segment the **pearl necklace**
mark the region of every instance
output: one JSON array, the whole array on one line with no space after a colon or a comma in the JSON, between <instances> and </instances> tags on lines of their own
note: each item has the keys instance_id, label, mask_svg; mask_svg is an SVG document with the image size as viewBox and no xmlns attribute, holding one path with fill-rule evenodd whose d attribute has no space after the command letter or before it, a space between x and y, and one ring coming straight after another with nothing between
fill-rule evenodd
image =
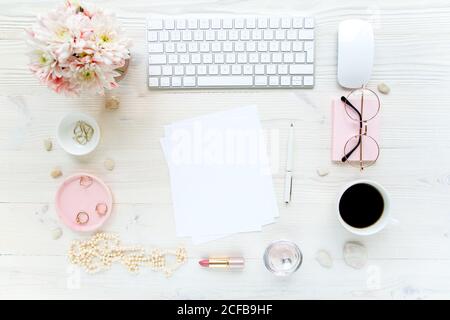
<instances>
[{"instance_id":1,"label":"pearl necklace","mask_svg":"<svg viewBox=\"0 0 450 320\"><path fill-rule=\"evenodd\" d=\"M74 240L69 250L69 256L70 262L83 268L89 273L95 273L109 269L113 262L118 262L125 266L130 272L137 273L142 265L149 267L154 271L158 271L163 272L168 278L183 264L187 261L187 254L185 248L180 247L175 250L169 250L153 249L148 254L143 247L129 247L121 245L120 239L117 235L100 232L96 234L89 240ZM172 265L168 265L165 257L170 255L175 256L175 261Z\"/></svg>"}]
</instances>

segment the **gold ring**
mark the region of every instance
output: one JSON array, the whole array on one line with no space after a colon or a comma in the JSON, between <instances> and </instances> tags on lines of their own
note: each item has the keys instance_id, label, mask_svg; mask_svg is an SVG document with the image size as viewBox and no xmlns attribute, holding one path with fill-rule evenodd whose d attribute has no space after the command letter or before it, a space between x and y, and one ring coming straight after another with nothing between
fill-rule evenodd
<instances>
[{"instance_id":1,"label":"gold ring","mask_svg":"<svg viewBox=\"0 0 450 320\"><path fill-rule=\"evenodd\" d=\"M81 211L77 213L76 220L77 224L84 225L88 223L89 221L89 217L88 213L84 212L85 211Z\"/></svg>"}]
</instances>

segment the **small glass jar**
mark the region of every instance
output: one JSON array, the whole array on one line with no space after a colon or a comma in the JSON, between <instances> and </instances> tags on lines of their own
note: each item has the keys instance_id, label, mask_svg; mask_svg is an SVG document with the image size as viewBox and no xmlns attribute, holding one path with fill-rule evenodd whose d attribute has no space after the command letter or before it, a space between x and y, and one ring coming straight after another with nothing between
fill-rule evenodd
<instances>
[{"instance_id":1,"label":"small glass jar","mask_svg":"<svg viewBox=\"0 0 450 320\"><path fill-rule=\"evenodd\" d=\"M266 249L264 255L264 263L266 268L271 272L277 276L288 276L292 274L298 270L301 265L303 259L301 250L294 242L287 240L278 240L271 243Z\"/></svg>"}]
</instances>

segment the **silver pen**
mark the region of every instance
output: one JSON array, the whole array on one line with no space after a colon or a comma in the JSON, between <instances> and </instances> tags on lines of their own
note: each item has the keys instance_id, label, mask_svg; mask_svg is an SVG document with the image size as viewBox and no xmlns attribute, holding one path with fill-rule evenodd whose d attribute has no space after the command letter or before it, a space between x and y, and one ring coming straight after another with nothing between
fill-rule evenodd
<instances>
[{"instance_id":1,"label":"silver pen","mask_svg":"<svg viewBox=\"0 0 450 320\"><path fill-rule=\"evenodd\" d=\"M291 122L288 141L287 152L287 159L285 177L285 184L284 201L287 205L291 200L292 196L293 172L292 174L293 168L293 158L294 136L294 126Z\"/></svg>"}]
</instances>

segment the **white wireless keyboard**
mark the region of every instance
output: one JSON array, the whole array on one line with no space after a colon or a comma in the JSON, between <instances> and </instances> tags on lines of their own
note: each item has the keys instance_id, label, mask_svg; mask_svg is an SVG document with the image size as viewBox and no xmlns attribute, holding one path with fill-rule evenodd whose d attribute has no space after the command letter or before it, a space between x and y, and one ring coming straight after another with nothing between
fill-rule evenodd
<instances>
[{"instance_id":1,"label":"white wireless keyboard","mask_svg":"<svg viewBox=\"0 0 450 320\"><path fill-rule=\"evenodd\" d=\"M148 86L152 89L219 88L312 88L314 84L314 19L309 17L273 16L254 16L250 17L234 16L210 17L206 16L169 18L160 16L150 17L148 24Z\"/></svg>"}]
</instances>

